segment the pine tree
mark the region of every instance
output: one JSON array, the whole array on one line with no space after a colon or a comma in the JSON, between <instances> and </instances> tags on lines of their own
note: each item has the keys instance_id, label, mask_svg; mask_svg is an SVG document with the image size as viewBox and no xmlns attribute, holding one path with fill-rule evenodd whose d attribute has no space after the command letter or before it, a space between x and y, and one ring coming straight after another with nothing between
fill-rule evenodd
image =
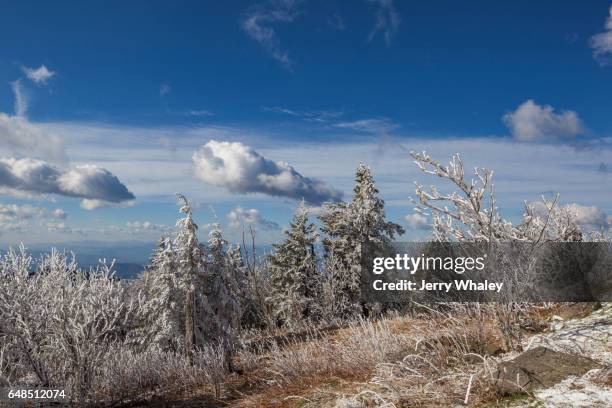
<instances>
[{"instance_id":1,"label":"pine tree","mask_svg":"<svg viewBox=\"0 0 612 408\"><path fill-rule=\"evenodd\" d=\"M143 320L146 326L144 328L145 335L141 337L140 342L146 344L152 343L161 348L176 350L181 348L183 344L183 337L180 328L182 306L184 299L177 287L175 271L175 257L172 242L169 238L161 237L143 276L146 300Z\"/></svg>"},{"instance_id":2,"label":"pine tree","mask_svg":"<svg viewBox=\"0 0 612 408\"><path fill-rule=\"evenodd\" d=\"M275 305L277 318L281 323L290 324L303 321L303 319L311 317L316 294L317 280L317 265L314 247L317 237L315 224L309 222L308 213L302 201L295 214L289 229L285 231L286 238L284 242L274 245L274 253L268 257L270 268L272 289L271 302Z\"/></svg>"},{"instance_id":3,"label":"pine tree","mask_svg":"<svg viewBox=\"0 0 612 408\"><path fill-rule=\"evenodd\" d=\"M209 234L206 258L206 281L203 298L205 310L208 315L207 322L208 341L217 341L228 343L234 337L239 326L241 312L236 290L239 286L231 259L228 254L229 250L228 242L223 238L222 231L219 225L215 224Z\"/></svg>"},{"instance_id":4,"label":"pine tree","mask_svg":"<svg viewBox=\"0 0 612 408\"><path fill-rule=\"evenodd\" d=\"M370 242L385 245L389 244L393 238L406 232L400 225L386 221L385 217L384 202L378 195L379 191L376 187L370 169L361 163L356 170L355 184L351 203L338 203L326 204L324 213L320 217L323 225L322 230L327 236L323 243L327 260L333 259L335 274L345 280L339 287L344 298L349 299L349 307L342 313L347 314L353 314L361 311L360 296L361 246Z\"/></svg>"},{"instance_id":5,"label":"pine tree","mask_svg":"<svg viewBox=\"0 0 612 408\"><path fill-rule=\"evenodd\" d=\"M198 343L206 330L204 314L196 309L196 297L201 293L204 280L204 272L203 251L197 237L197 226L194 222L191 207L185 196L178 194L177 198L182 205L179 211L186 215L177 221L178 230L173 243L175 258L176 277L177 287L182 292L183 314L182 324L184 331L185 350L190 353Z\"/></svg>"}]
</instances>

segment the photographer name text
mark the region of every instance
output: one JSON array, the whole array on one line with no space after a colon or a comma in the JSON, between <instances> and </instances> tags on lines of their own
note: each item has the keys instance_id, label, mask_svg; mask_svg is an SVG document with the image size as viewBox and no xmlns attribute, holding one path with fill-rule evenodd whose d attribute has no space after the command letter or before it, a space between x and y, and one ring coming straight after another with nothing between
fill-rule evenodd
<instances>
[{"instance_id":1,"label":"photographer name text","mask_svg":"<svg viewBox=\"0 0 612 408\"><path fill-rule=\"evenodd\" d=\"M393 282L386 282L382 280L375 280L373 283L374 290L379 291L443 291L447 293L454 289L461 291L494 291L500 293L503 287L503 282L489 282L487 279L482 282L477 282L470 280L455 280L452 282L429 282L425 280L418 282L406 280L400 280Z\"/></svg>"}]
</instances>

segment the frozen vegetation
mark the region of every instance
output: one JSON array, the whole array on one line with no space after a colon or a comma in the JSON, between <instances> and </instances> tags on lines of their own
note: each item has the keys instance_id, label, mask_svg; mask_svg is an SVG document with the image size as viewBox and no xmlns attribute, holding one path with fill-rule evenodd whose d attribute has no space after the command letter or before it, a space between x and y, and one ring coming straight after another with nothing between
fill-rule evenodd
<instances>
[{"instance_id":1,"label":"frozen vegetation","mask_svg":"<svg viewBox=\"0 0 612 408\"><path fill-rule=\"evenodd\" d=\"M405 233L402 227L386 220L384 206L369 168L359 165L351 201L326 204L319 218L319 230L304 204L299 205L282 241L267 256L258 256L254 235L240 244L227 243L219 226L213 227L206 241L201 243L188 199L179 194L180 214L175 233L161 238L145 271L136 280L122 281L113 277L113 263L102 262L97 269L81 270L70 254L56 251L34 260L23 247L4 254L0 261L0 387L64 387L71 403L140 406L162 401L175 406L306 406L354 407L447 406L545 403L549 406L610 406L610 308L606 305L588 318L564 320L554 314L568 305L518 303L421 305L397 308L362 303L359 283L361 246L365 241L386 245ZM535 247L545 242L606 241L605 234L582 231L571 206L559 206L556 200L525 206L523 221L516 225L501 216L497 208L490 170L476 169L474 178L467 177L459 155L447 167L424 153L412 155L422 171L450 184L453 192L444 194L417 184L415 205L419 212L432 220L434 241L524 242ZM499 390L497 365L537 346L585 356L598 364L584 376L567 378L548 388L528 390L518 398ZM528 282L528 271L512 279ZM324 252L320 257L315 250L319 241Z\"/></svg>"}]
</instances>

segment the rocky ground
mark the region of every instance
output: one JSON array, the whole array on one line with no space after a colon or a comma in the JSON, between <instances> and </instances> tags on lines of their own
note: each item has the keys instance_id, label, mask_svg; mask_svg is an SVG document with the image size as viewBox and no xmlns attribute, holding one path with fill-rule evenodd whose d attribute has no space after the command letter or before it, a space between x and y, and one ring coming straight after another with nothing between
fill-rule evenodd
<instances>
[{"instance_id":1,"label":"rocky ground","mask_svg":"<svg viewBox=\"0 0 612 408\"><path fill-rule=\"evenodd\" d=\"M588 370L582 375L570 375L553 385L533 388L533 400L526 406L561 407L612 407L612 304L608 303L587 316L566 320L557 315L551 319L550 328L543 333L535 335L525 340L525 347L527 351L540 347L564 353L581 356L591 359L597 366Z\"/></svg>"}]
</instances>

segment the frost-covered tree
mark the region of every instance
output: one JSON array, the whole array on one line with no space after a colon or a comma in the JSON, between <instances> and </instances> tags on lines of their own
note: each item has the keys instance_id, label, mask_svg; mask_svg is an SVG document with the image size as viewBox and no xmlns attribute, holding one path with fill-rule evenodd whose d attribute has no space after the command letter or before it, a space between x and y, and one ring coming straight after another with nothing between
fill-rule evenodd
<instances>
[{"instance_id":1,"label":"frost-covered tree","mask_svg":"<svg viewBox=\"0 0 612 408\"><path fill-rule=\"evenodd\" d=\"M403 234L404 230L400 225L387 221L385 215L384 200L380 198L370 169L361 163L356 172L352 201L348 203L335 203L327 204L320 218L322 222L322 230L327 236L323 243L326 253L326 259L333 261L334 274L345 280L341 285L342 296L349 300L350 307L343 314L352 314L360 311L360 292L361 252L362 244L371 243L385 245L391 242L395 236Z\"/></svg>"},{"instance_id":2,"label":"frost-covered tree","mask_svg":"<svg viewBox=\"0 0 612 408\"><path fill-rule=\"evenodd\" d=\"M206 316L196 309L196 299L203 291L205 268L203 257L203 249L198 240L197 233L198 227L193 219L192 210L187 199L184 195L178 194L177 197L181 205L180 210L185 216L177 221L177 232L173 242L175 260L174 263L177 287L184 296L180 296L182 301L183 317L182 326L184 330L184 339L186 350L190 353L197 344L196 340L204 338L206 331Z\"/></svg>"},{"instance_id":3,"label":"frost-covered tree","mask_svg":"<svg viewBox=\"0 0 612 408\"><path fill-rule=\"evenodd\" d=\"M237 289L240 285L232 260L228 254L229 248L228 242L223 237L222 230L218 224L214 224L209 234L208 245L206 249L206 261L204 293L201 300L206 318L206 341L221 343L227 347L235 342L235 337L239 328L241 313Z\"/></svg>"},{"instance_id":4,"label":"frost-covered tree","mask_svg":"<svg viewBox=\"0 0 612 408\"><path fill-rule=\"evenodd\" d=\"M308 213L302 200L296 211L289 227L285 232L285 239L282 243L274 244L274 253L268 257L272 290L270 301L274 306L277 318L281 323L290 325L301 322L306 318L312 317L313 306L317 293L318 279L317 262L314 247L317 239L316 226L309 221Z\"/></svg>"},{"instance_id":5,"label":"frost-covered tree","mask_svg":"<svg viewBox=\"0 0 612 408\"><path fill-rule=\"evenodd\" d=\"M98 374L98 370L113 345L124 344L128 332L135 326L142 299L137 292L128 295L126 283L112 278L112 265L102 264L95 270L79 270L74 259L56 250L34 262L22 246L19 252L10 251L0 259L0 345L4 361L8 360L9 364L0 364L0 368L11 367L10 373L0 373L11 381L17 381L25 377L35 387L65 387L71 399L81 402L85 401Z\"/></svg>"},{"instance_id":6,"label":"frost-covered tree","mask_svg":"<svg viewBox=\"0 0 612 408\"><path fill-rule=\"evenodd\" d=\"M443 195L434 185L427 191L421 183L415 183L418 201L414 201L418 212L431 216L433 221L434 239L440 241L475 241L498 242L518 241L536 244L543 242L573 242L583 240L583 234L577 221L575 211L569 206L562 207L558 205L558 197L551 201L544 199L538 204L525 204L525 210L522 221L517 225L503 218L497 205L493 181L493 170L475 167L472 179L467 179L463 162L458 154L453 155L449 165L443 165L424 152L419 153L411 152L420 171L440 178L448 182L458 190Z\"/></svg>"},{"instance_id":7,"label":"frost-covered tree","mask_svg":"<svg viewBox=\"0 0 612 408\"><path fill-rule=\"evenodd\" d=\"M191 207L185 196L177 195L181 205L180 212L185 216L178 220L176 233L173 240L167 239L161 241L152 257L150 265L143 277L143 284L147 299L147 323L149 337L153 336L156 343L165 348L175 349L182 347L190 354L196 349L215 343L229 350L234 342L241 316L237 292L240 285L240 272L235 264L236 259L217 224L211 230L207 244L201 244L198 239L198 227L193 218Z\"/></svg>"},{"instance_id":8,"label":"frost-covered tree","mask_svg":"<svg viewBox=\"0 0 612 408\"><path fill-rule=\"evenodd\" d=\"M521 332L519 323L524 306L515 302L516 295L532 289L538 278L534 268L538 261L567 263L582 255L570 246L543 245L544 243L577 242L587 240L577 221L576 210L570 206L558 206L558 195L552 202L543 198L541 203L526 204L522 220L516 225L502 217L497 206L493 181L493 170L475 167L472 179L466 177L463 161L458 154L453 156L449 165L443 165L424 152L413 154L415 162L423 172L437 177L455 187L454 191L443 195L434 185L428 190L416 182L416 192L418 199L414 201L419 212L431 216L433 223L433 241L471 241L491 243L504 243L503 248L517 247L518 251L496 251L496 271L507 284L506 300L495 305L499 325L507 348L512 349L521 347ZM604 242L607 238L600 233L592 236L589 240ZM557 268L551 267L551 273L557 273ZM586 276L587 280L596 278ZM489 248L500 248L494 245Z\"/></svg>"},{"instance_id":9,"label":"frost-covered tree","mask_svg":"<svg viewBox=\"0 0 612 408\"><path fill-rule=\"evenodd\" d=\"M161 238L142 277L143 290L146 300L142 313L142 327L139 331L140 335L136 333L132 334L145 347L150 343L157 345L163 350L178 350L184 346L184 338L179 326L182 320L183 312L184 293L180 291L177 284L176 263L173 244L171 238Z\"/></svg>"}]
</instances>

